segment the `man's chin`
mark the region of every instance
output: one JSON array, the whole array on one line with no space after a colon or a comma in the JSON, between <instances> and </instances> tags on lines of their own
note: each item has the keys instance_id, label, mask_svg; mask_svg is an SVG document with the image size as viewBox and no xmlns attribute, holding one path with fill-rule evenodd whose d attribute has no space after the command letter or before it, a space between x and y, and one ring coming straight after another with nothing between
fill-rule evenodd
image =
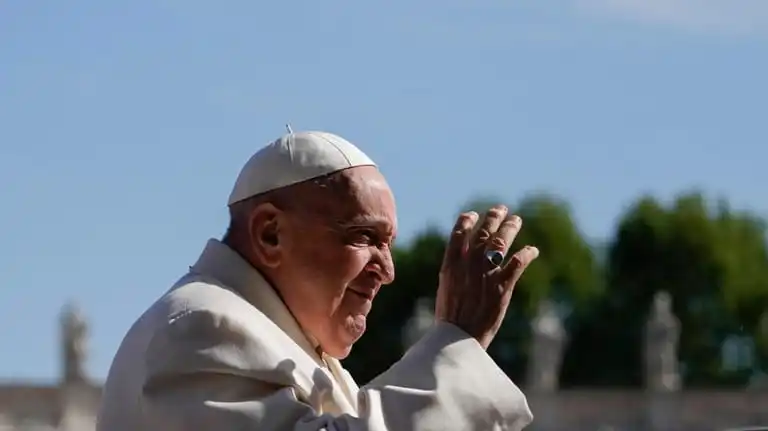
<instances>
[{"instance_id":1,"label":"man's chin","mask_svg":"<svg viewBox=\"0 0 768 431\"><path fill-rule=\"evenodd\" d=\"M324 350L326 354L340 360L346 358L350 353L354 344L358 341L365 331L365 327L356 326L352 328L346 326L341 328L335 340L326 348Z\"/></svg>"},{"instance_id":2,"label":"man's chin","mask_svg":"<svg viewBox=\"0 0 768 431\"><path fill-rule=\"evenodd\" d=\"M346 359L352 351L352 345L349 345L349 346L337 349L332 350L334 351L329 352L325 352L327 355L340 361Z\"/></svg>"},{"instance_id":3,"label":"man's chin","mask_svg":"<svg viewBox=\"0 0 768 431\"><path fill-rule=\"evenodd\" d=\"M332 348L325 351L326 354L338 360L342 360L346 358L350 353L352 348L352 344L342 344L344 345L335 346Z\"/></svg>"}]
</instances>

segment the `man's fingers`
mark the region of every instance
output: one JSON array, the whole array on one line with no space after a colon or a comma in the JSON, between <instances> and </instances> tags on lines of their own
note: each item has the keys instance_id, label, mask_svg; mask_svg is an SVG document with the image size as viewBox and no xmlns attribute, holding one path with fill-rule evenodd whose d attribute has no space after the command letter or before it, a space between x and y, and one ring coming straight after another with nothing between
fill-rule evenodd
<instances>
[{"instance_id":1,"label":"man's fingers","mask_svg":"<svg viewBox=\"0 0 768 431\"><path fill-rule=\"evenodd\" d=\"M446 267L460 260L467 245L468 238L474 227L479 217L476 212L472 212L463 213L459 216L455 224L448 242L443 262L443 266L441 271L447 269Z\"/></svg>"},{"instance_id":2,"label":"man's fingers","mask_svg":"<svg viewBox=\"0 0 768 431\"><path fill-rule=\"evenodd\" d=\"M516 215L511 215L502 222L496 233L492 235L486 249L490 250L501 251L505 256L522 226L522 219Z\"/></svg>"},{"instance_id":3,"label":"man's fingers","mask_svg":"<svg viewBox=\"0 0 768 431\"><path fill-rule=\"evenodd\" d=\"M498 230L503 221L507 217L508 209L503 205L496 205L487 211L484 216L483 220L473 239L476 246L485 245L486 241Z\"/></svg>"},{"instance_id":4,"label":"man's fingers","mask_svg":"<svg viewBox=\"0 0 768 431\"><path fill-rule=\"evenodd\" d=\"M530 263L538 257L539 251L536 247L530 246L526 246L512 256L502 270L501 275L502 284L508 289L512 290L524 271Z\"/></svg>"}]
</instances>

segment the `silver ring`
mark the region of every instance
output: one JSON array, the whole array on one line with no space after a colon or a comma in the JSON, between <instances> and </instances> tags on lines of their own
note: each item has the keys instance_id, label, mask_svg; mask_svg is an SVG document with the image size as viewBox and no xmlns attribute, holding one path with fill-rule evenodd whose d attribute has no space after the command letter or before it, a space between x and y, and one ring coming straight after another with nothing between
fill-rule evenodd
<instances>
[{"instance_id":1,"label":"silver ring","mask_svg":"<svg viewBox=\"0 0 768 431\"><path fill-rule=\"evenodd\" d=\"M485 253L485 255L487 259L493 266L497 267L501 265L504 260L505 257L503 253L499 251L495 250L490 250Z\"/></svg>"}]
</instances>

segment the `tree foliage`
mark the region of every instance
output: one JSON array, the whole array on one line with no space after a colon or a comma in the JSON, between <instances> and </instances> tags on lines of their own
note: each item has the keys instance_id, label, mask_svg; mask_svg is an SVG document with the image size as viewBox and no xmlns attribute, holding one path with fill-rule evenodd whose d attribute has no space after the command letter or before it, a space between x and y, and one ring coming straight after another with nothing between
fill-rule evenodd
<instances>
[{"instance_id":1,"label":"tree foliage","mask_svg":"<svg viewBox=\"0 0 768 431\"><path fill-rule=\"evenodd\" d=\"M581 367L582 372L568 375L573 384L597 383L615 385L640 385L642 381L642 331L655 293L663 289L673 295L675 314L680 320L683 329L679 349L679 357L683 365L685 384L692 385L742 383L751 370L743 370L739 376L722 372L720 348L727 336L742 333L757 335L760 315L767 309L768 275L764 225L752 215L732 211L723 203L713 207L699 192L680 195L672 204L666 206L651 197L643 197L624 214L609 249L607 268L607 291L602 303L585 318L573 342L589 348L567 361L587 365L587 351L601 351L601 355L592 357L593 368Z\"/></svg>"}]
</instances>

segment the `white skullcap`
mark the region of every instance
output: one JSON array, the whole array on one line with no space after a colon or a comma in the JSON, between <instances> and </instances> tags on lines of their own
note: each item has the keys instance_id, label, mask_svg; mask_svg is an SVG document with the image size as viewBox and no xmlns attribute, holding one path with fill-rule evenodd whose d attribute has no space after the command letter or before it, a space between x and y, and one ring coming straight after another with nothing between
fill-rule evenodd
<instances>
[{"instance_id":1,"label":"white skullcap","mask_svg":"<svg viewBox=\"0 0 768 431\"><path fill-rule=\"evenodd\" d=\"M230 194L228 206L260 194L357 166L375 166L374 162L356 146L339 136L324 132L310 131L308 132L292 132L264 147L252 156L243 167Z\"/></svg>"}]
</instances>

